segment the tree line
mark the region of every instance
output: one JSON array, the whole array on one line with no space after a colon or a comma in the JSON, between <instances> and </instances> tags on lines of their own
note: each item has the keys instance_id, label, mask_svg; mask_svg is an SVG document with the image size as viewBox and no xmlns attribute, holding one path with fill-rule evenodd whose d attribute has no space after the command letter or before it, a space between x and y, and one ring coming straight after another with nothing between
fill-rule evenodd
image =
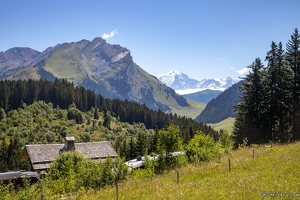
<instances>
[{"instance_id":1,"label":"tree line","mask_svg":"<svg viewBox=\"0 0 300 200\"><path fill-rule=\"evenodd\" d=\"M80 87L74 87L73 83L57 79L53 82L42 80L20 80L14 81L4 80L0 81L0 171L4 171L18 169L26 169L26 163L19 163L19 157L25 144L48 143L60 143L63 138L68 135L72 135L76 137L76 142L89 142L94 135L100 135L101 138L97 136L97 140L107 140L113 142L114 146L121 156L127 159L131 159L147 153L156 152L157 148L157 132L170 124L174 124L180 128L181 136L186 145L193 138L197 131L201 131L206 134L211 135L216 141L219 136L219 132L204 124L196 122L189 118L178 116L175 114L166 114L160 110L156 111L149 108L136 102L124 101L117 99L106 99L90 90ZM119 123L119 121L131 124L131 126Z\"/></svg>"},{"instance_id":2,"label":"tree line","mask_svg":"<svg viewBox=\"0 0 300 200\"><path fill-rule=\"evenodd\" d=\"M179 126L186 135L188 141L194 134L190 135L190 129L203 131L205 133L213 135L217 137L218 133L209 126L202 123L199 123L190 118L178 116L171 113L167 114L161 110L154 110L150 109L144 104L139 104L139 103L126 100L104 98L101 94L96 94L94 91L86 89L83 87L74 87L74 84L64 79L57 79L53 82L46 80L0 80L0 108L3 108L5 112L21 107L25 104L28 105L39 100L47 102L45 103L51 102L56 107L63 109L67 109L73 103L75 104L77 109L84 112L90 110L92 106L102 112L109 112L123 122L127 122L131 124L136 123L144 123L147 129L154 129L156 128L161 129L172 123Z\"/></svg>"},{"instance_id":3,"label":"tree line","mask_svg":"<svg viewBox=\"0 0 300 200\"><path fill-rule=\"evenodd\" d=\"M300 37L297 27L286 45L286 49L284 50L281 43L272 42L269 50L266 55L267 66L264 66L262 60L258 58L248 67L250 71L248 75L243 80L242 86L240 87L241 95L241 99L235 107L237 114L234 126L234 136L237 144L246 143L260 143L277 142L284 143L300 139L300 51Z\"/></svg>"}]
</instances>

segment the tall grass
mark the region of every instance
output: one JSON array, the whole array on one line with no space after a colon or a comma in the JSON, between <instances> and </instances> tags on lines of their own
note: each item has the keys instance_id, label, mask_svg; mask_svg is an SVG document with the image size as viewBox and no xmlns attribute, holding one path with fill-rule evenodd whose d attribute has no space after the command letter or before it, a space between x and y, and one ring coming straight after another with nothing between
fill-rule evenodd
<instances>
[{"instance_id":1,"label":"tall grass","mask_svg":"<svg viewBox=\"0 0 300 200\"><path fill-rule=\"evenodd\" d=\"M119 183L118 191L119 191L118 199L147 199L151 200L166 199L198 199L247 199L300 199L300 172L299 168L300 164L300 142L288 145L258 146L251 148L245 147L230 153L223 157L207 162L195 165L188 165L179 169L179 184L177 181L177 171L171 171L165 174L155 176L137 175L140 173L145 173L141 170L136 171L135 175L130 177L125 181ZM116 199L116 189L115 185L109 185L96 190L92 189L88 190L83 188L75 192L62 195L56 195L47 188L37 184L38 185L28 186L18 191L11 190L2 185L0 188L0 199L40 199L43 191L45 199L77 199L81 200L94 199ZM231 159L231 171L228 170L228 159ZM65 183L57 183L57 187ZM253 148L254 150L254 160L253 157Z\"/></svg>"},{"instance_id":2,"label":"tall grass","mask_svg":"<svg viewBox=\"0 0 300 200\"><path fill-rule=\"evenodd\" d=\"M260 146L254 148L254 159L252 158L253 148L246 148L235 151L229 155L220 159L198 165L191 165L184 167L179 170L179 184L177 184L176 172L172 171L167 174L147 179L130 179L123 183L119 184L119 199L151 199L155 200L160 199L263 199L274 199L274 195L278 198L287 198L287 194L289 199L300 198L300 172L299 168L300 164L300 143L294 144L273 146L273 149L269 146ZM96 191L90 191L76 194L75 199L116 199L116 191L114 187L107 187ZM228 170L228 159L231 158L231 171ZM299 195L297 198L291 195Z\"/></svg>"}]
</instances>

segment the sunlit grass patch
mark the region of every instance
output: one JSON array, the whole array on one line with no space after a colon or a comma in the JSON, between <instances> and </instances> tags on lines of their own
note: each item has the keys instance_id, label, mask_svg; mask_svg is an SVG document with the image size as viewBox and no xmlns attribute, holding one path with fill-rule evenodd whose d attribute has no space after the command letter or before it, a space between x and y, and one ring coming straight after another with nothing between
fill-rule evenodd
<instances>
[{"instance_id":1,"label":"sunlit grass patch","mask_svg":"<svg viewBox=\"0 0 300 200\"><path fill-rule=\"evenodd\" d=\"M300 147L300 143L290 145L266 146L258 146L254 148L254 160L253 157L253 148L247 148L238 150L229 155L216 160L195 165L189 165L179 169L179 184L177 184L177 178L176 171L172 171L167 174L143 180L129 180L119 185L119 199L262 199L272 199L271 194L277 195L284 194L295 195L299 193L300 184L299 180L300 174L298 167L300 163L299 151ZM95 195L88 197L95 199L114 199L116 195L114 187L107 187L96 192ZM229 173L228 159L230 158L231 162L231 170ZM261 196L264 192L268 195L265 197Z\"/></svg>"}]
</instances>

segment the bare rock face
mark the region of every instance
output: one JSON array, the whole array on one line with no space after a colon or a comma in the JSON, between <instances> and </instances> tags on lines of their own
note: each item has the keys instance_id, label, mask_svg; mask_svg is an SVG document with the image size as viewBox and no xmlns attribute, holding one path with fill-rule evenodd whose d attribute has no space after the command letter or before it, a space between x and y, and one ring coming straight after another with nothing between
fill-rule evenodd
<instances>
[{"instance_id":1,"label":"bare rock face","mask_svg":"<svg viewBox=\"0 0 300 200\"><path fill-rule=\"evenodd\" d=\"M13 48L4 52L0 52L0 79L28 79L33 77L51 80L55 78L66 79L72 82L77 86L81 86L95 91L105 97L110 98L118 98L124 100L136 101L147 106L152 109L167 111L171 110L170 106L188 106L187 101L181 96L176 94L174 90L161 83L158 79L151 75L135 64L129 50L119 45L113 45L108 43L99 36L91 41L83 40L76 42L59 44L54 47L48 47L44 52L39 52L29 48Z\"/></svg>"},{"instance_id":2,"label":"bare rock face","mask_svg":"<svg viewBox=\"0 0 300 200\"><path fill-rule=\"evenodd\" d=\"M8 50L4 52L0 52L0 77L8 75L27 66L35 60L40 54L41 53L37 51L30 48L24 48L16 47Z\"/></svg>"}]
</instances>

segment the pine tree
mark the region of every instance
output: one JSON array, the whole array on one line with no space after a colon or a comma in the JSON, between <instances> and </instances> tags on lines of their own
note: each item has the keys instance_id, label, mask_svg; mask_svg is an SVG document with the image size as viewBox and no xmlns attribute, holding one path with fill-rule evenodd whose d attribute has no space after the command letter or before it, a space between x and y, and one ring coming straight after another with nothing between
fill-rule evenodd
<instances>
[{"instance_id":1,"label":"pine tree","mask_svg":"<svg viewBox=\"0 0 300 200\"><path fill-rule=\"evenodd\" d=\"M292 94L288 91L291 86L291 72L288 68L285 63L284 55L284 51L282 47L282 43L280 42L278 46L277 53L278 78L277 88L277 92L275 98L277 99L278 109L278 140L282 142L287 142L291 139L291 135L289 131L290 128L289 128L291 120L290 111L290 101Z\"/></svg>"},{"instance_id":2,"label":"pine tree","mask_svg":"<svg viewBox=\"0 0 300 200\"><path fill-rule=\"evenodd\" d=\"M111 120L111 116L108 112L104 112L104 117L103 126L107 127L108 129L112 128L110 126Z\"/></svg>"},{"instance_id":3,"label":"pine tree","mask_svg":"<svg viewBox=\"0 0 300 200\"><path fill-rule=\"evenodd\" d=\"M265 94L266 99L264 103L269 104L267 112L268 112L268 118L267 116L268 122L268 128L267 133L272 141L274 141L275 133L276 120L278 116L278 105L275 97L278 91L278 73L277 56L278 48L275 42L273 41L271 45L271 49L267 54L266 59L268 62L268 67L267 65L268 72L267 83L266 87L268 87L268 92L269 93Z\"/></svg>"},{"instance_id":4,"label":"pine tree","mask_svg":"<svg viewBox=\"0 0 300 200\"><path fill-rule=\"evenodd\" d=\"M9 88L7 82L8 81L5 81L1 80L0 83L0 107L1 107L6 111L8 111L9 107L9 99L10 93Z\"/></svg>"},{"instance_id":5,"label":"pine tree","mask_svg":"<svg viewBox=\"0 0 300 200\"><path fill-rule=\"evenodd\" d=\"M244 78L241 88L241 96L240 100L235 108L238 111L234 127L234 137L237 143L243 143L244 139L252 143L261 143L267 141L269 138L265 134L264 126L263 126L265 122L263 117L265 112L265 106L263 103L264 97L264 90L263 84L265 73L263 69L263 65L260 58L256 58L254 62L249 66L250 70L249 74Z\"/></svg>"},{"instance_id":6,"label":"pine tree","mask_svg":"<svg viewBox=\"0 0 300 200\"><path fill-rule=\"evenodd\" d=\"M289 84L289 80L291 76L288 70L284 65L284 52L280 41L278 47L274 41L271 45L271 50L267 53L266 60L268 61L267 72L268 75L267 79L267 88L265 94L265 102L268 108L267 113L266 121L268 121L267 131L272 141L278 141L285 142L289 140L288 125L288 119L289 115L288 108L290 96L288 92Z\"/></svg>"},{"instance_id":7,"label":"pine tree","mask_svg":"<svg viewBox=\"0 0 300 200\"><path fill-rule=\"evenodd\" d=\"M131 159L130 158L129 151L130 153L130 148L128 142L126 138L124 138L121 144L121 149L120 147L121 153L120 151L120 156L125 158L127 160Z\"/></svg>"},{"instance_id":8,"label":"pine tree","mask_svg":"<svg viewBox=\"0 0 300 200\"><path fill-rule=\"evenodd\" d=\"M129 159L132 159L136 157L137 156L136 151L136 143L133 137L130 137L129 144Z\"/></svg>"},{"instance_id":9,"label":"pine tree","mask_svg":"<svg viewBox=\"0 0 300 200\"><path fill-rule=\"evenodd\" d=\"M149 148L149 144L148 139L145 133L143 132L138 132L136 144L136 155L140 156L144 156L147 152Z\"/></svg>"},{"instance_id":10,"label":"pine tree","mask_svg":"<svg viewBox=\"0 0 300 200\"><path fill-rule=\"evenodd\" d=\"M8 147L6 141L6 140L4 137L1 142L0 140L0 172L5 172L9 169L8 162Z\"/></svg>"},{"instance_id":11,"label":"pine tree","mask_svg":"<svg viewBox=\"0 0 300 200\"><path fill-rule=\"evenodd\" d=\"M6 119L6 114L4 109L2 108L0 108L0 120L4 119L5 117Z\"/></svg>"},{"instance_id":12,"label":"pine tree","mask_svg":"<svg viewBox=\"0 0 300 200\"><path fill-rule=\"evenodd\" d=\"M293 73L293 81L292 92L293 96L292 109L292 127L293 139L299 139L300 137L300 108L299 103L300 105L300 55L299 51L300 45L300 36L298 33L298 29L296 28L294 32L291 36L291 38L288 42L286 46L286 60L289 66Z\"/></svg>"},{"instance_id":13,"label":"pine tree","mask_svg":"<svg viewBox=\"0 0 300 200\"><path fill-rule=\"evenodd\" d=\"M94 115L94 119L98 120L99 119L99 115L98 108L95 108Z\"/></svg>"}]
</instances>

